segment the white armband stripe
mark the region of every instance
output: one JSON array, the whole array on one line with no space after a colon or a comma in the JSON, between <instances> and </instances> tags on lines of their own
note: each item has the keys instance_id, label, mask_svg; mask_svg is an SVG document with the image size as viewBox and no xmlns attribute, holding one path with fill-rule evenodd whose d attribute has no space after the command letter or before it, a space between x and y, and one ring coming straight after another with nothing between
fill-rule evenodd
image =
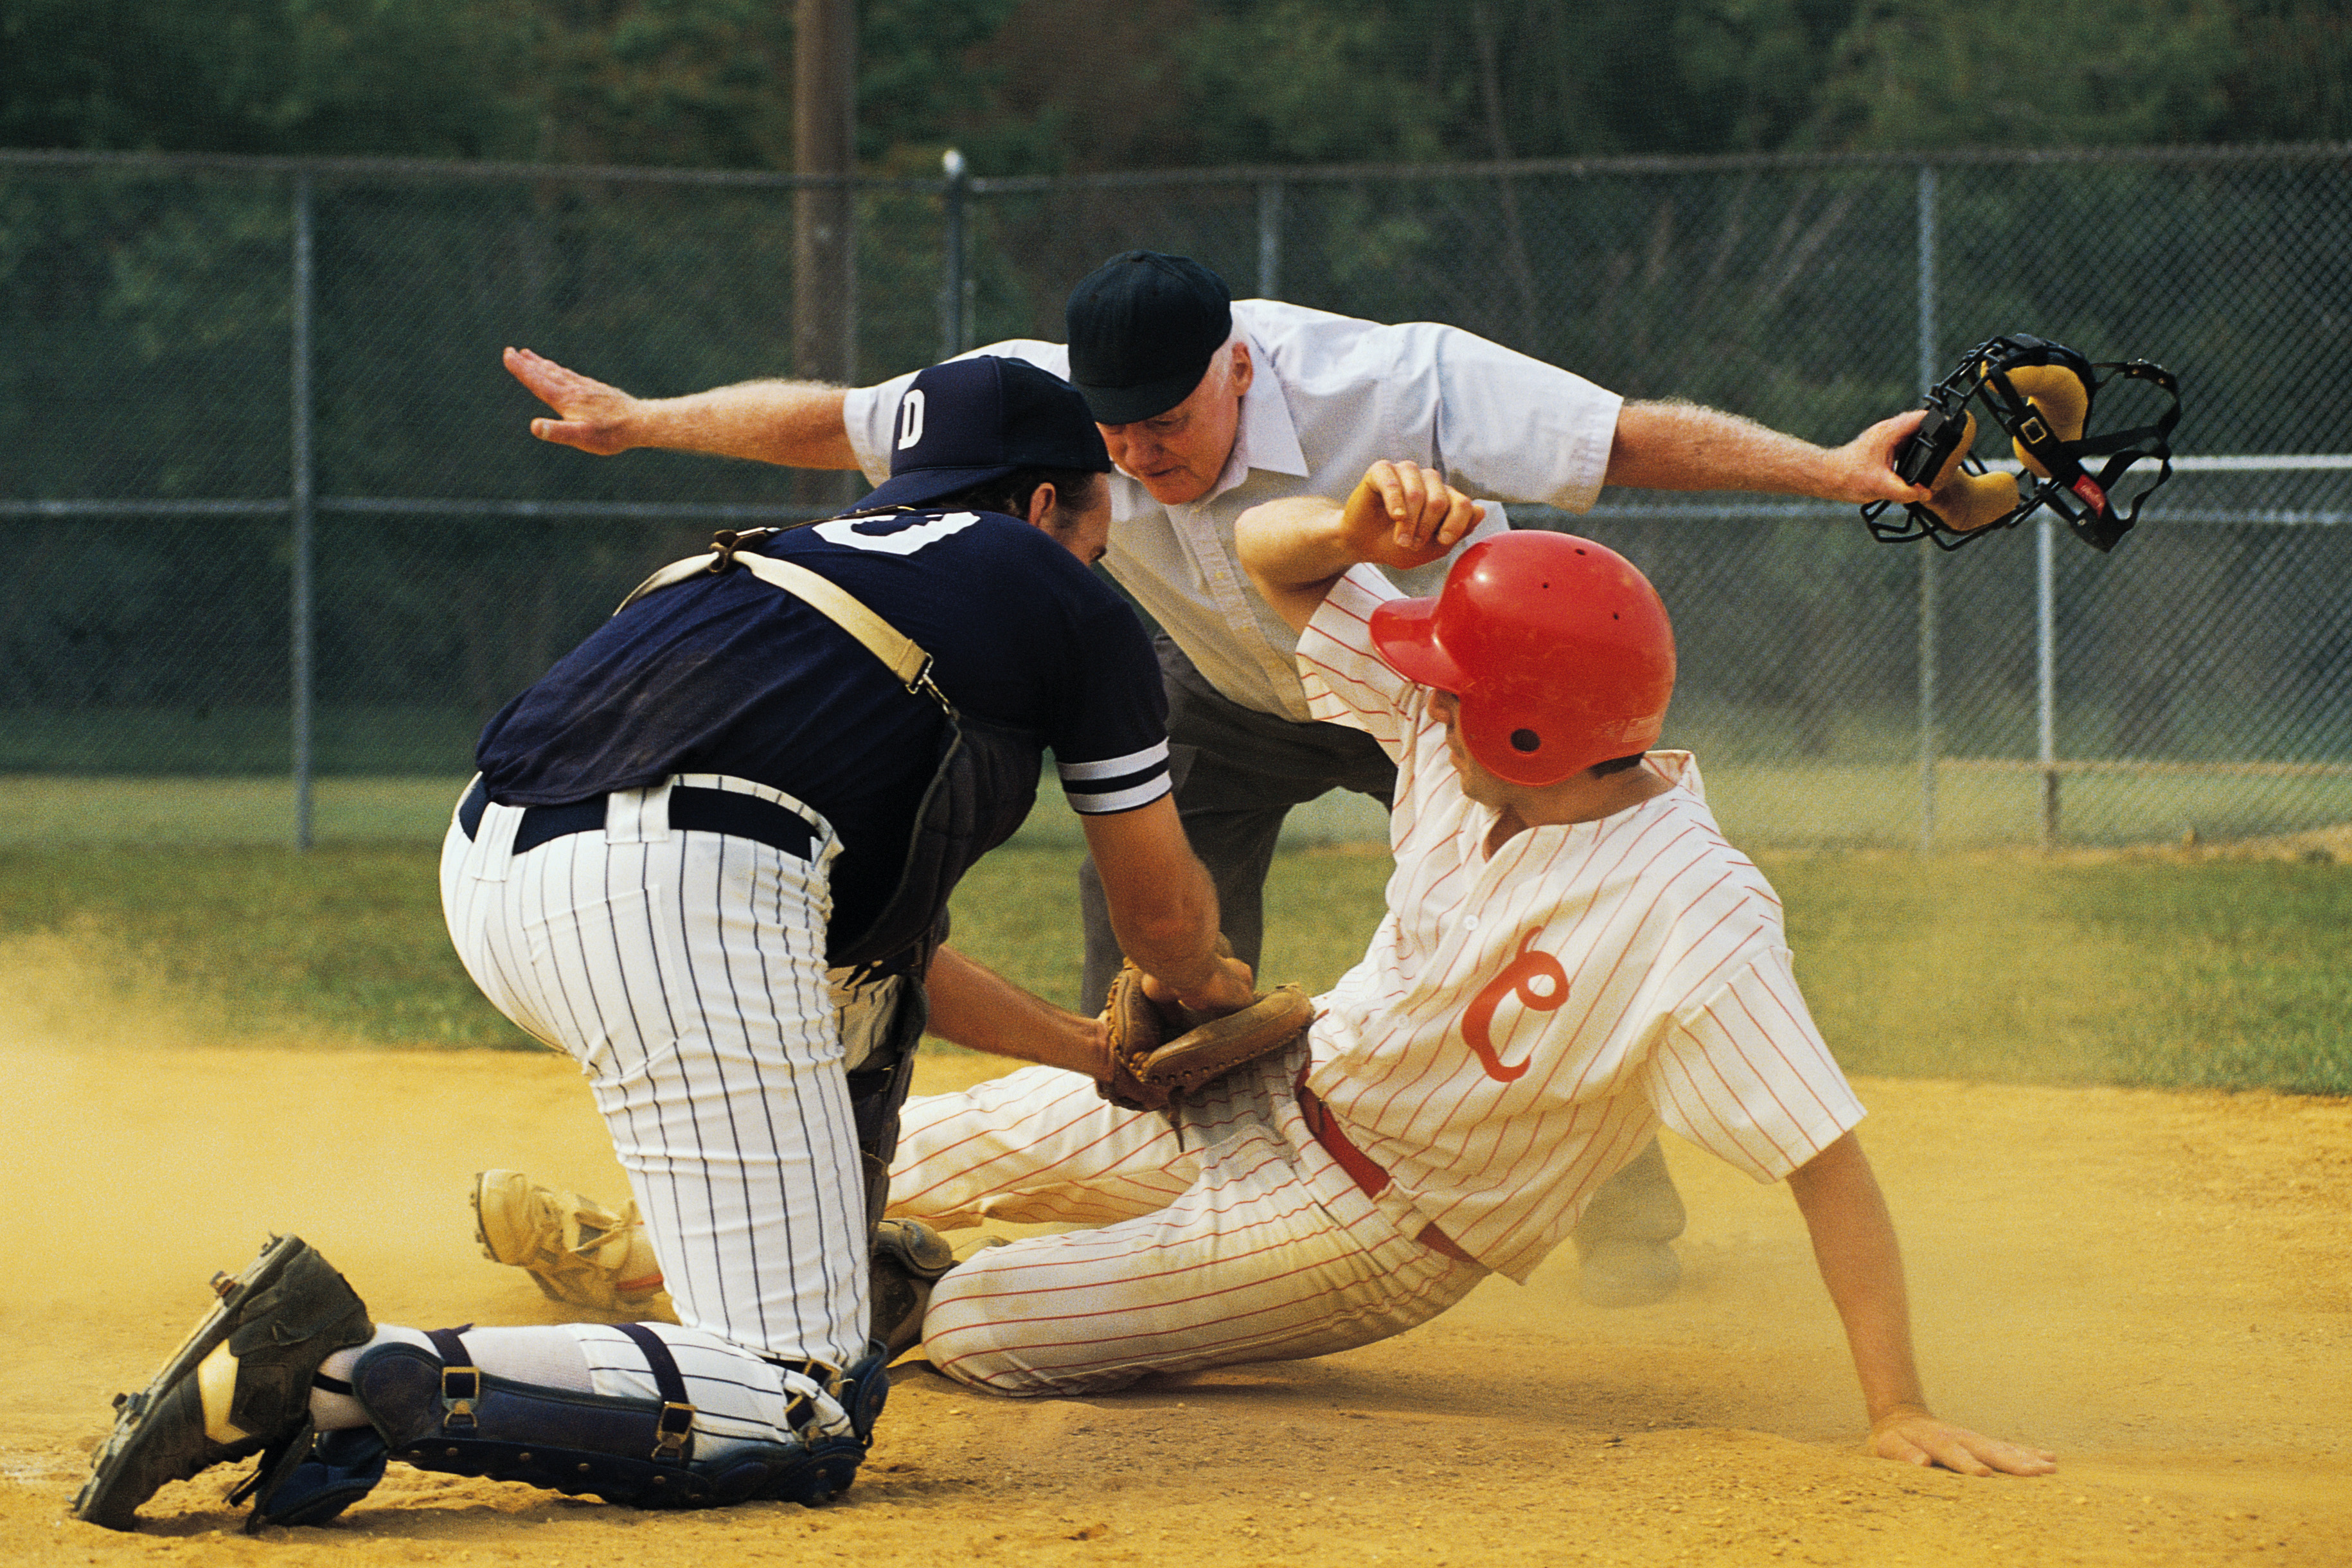
<instances>
[{"instance_id":1,"label":"white armband stripe","mask_svg":"<svg viewBox=\"0 0 2352 1568\"><path fill-rule=\"evenodd\" d=\"M1058 776L1066 784L1107 779L1138 772L1167 761L1170 743L1163 739L1152 746L1123 756L1098 761L1077 763L1057 763Z\"/></svg>"},{"instance_id":2,"label":"white armband stripe","mask_svg":"<svg viewBox=\"0 0 2352 1568\"><path fill-rule=\"evenodd\" d=\"M1089 794L1066 790L1066 796L1072 809L1083 815L1107 814L1134 809L1171 792L1173 784L1163 772L1141 785L1101 794Z\"/></svg>"}]
</instances>

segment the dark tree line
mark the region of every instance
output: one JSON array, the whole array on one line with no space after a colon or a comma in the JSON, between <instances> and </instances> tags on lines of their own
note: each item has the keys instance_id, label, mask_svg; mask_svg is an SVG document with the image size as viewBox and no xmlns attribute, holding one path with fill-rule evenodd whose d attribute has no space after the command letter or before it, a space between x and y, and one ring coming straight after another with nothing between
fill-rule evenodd
<instances>
[{"instance_id":1,"label":"dark tree line","mask_svg":"<svg viewBox=\"0 0 2352 1568\"><path fill-rule=\"evenodd\" d=\"M952 142L985 174L1252 163L1451 159L1771 150L2352 140L2352 5L2336 0L865 0L860 9L860 156L870 169L929 170ZM0 0L0 145L392 155L726 167L785 167L791 158L792 6L761 0Z\"/></svg>"}]
</instances>

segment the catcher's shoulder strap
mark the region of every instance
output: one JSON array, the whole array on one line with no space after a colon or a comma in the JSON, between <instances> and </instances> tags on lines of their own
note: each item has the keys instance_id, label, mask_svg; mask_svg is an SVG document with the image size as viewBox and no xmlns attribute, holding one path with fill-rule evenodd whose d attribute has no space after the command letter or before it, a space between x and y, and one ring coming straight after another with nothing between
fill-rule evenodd
<instances>
[{"instance_id":1,"label":"catcher's shoulder strap","mask_svg":"<svg viewBox=\"0 0 2352 1568\"><path fill-rule=\"evenodd\" d=\"M798 564L761 554L750 548L782 531L765 528L740 531L727 530L715 533L711 552L674 562L649 575L616 607L615 616L648 595L700 575L720 574L738 566L820 611L865 647L898 678L910 693L929 696L953 718L953 709L931 679L931 657L839 584Z\"/></svg>"},{"instance_id":2,"label":"catcher's shoulder strap","mask_svg":"<svg viewBox=\"0 0 2352 1568\"><path fill-rule=\"evenodd\" d=\"M912 693L936 702L947 721L942 750L914 816L904 865L883 908L860 932L828 932L828 964L894 973L927 964L948 899L971 865L1017 830L1034 804L1040 758L1038 746L1013 731L961 715L932 679L930 655L845 589L817 573L751 549L783 531L768 528L716 533L711 552L675 562L653 573L615 609L616 616L647 595L694 578L739 567L813 606L855 637Z\"/></svg>"}]
</instances>

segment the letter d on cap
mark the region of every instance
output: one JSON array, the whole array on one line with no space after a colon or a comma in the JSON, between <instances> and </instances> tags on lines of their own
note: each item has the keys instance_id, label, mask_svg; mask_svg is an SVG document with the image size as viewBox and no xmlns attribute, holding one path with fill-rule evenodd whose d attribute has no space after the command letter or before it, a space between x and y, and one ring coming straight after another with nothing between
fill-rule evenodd
<instances>
[{"instance_id":1,"label":"letter d on cap","mask_svg":"<svg viewBox=\"0 0 2352 1568\"><path fill-rule=\"evenodd\" d=\"M897 448L902 450L912 448L921 441L924 430L925 393L919 388L909 388L903 395L898 410Z\"/></svg>"}]
</instances>

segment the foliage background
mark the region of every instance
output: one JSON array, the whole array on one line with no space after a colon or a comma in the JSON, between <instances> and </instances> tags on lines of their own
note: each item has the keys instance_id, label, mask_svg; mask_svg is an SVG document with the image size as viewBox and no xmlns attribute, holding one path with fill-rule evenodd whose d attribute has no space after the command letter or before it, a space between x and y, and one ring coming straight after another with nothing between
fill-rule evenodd
<instances>
[{"instance_id":1,"label":"foliage background","mask_svg":"<svg viewBox=\"0 0 2352 1568\"><path fill-rule=\"evenodd\" d=\"M2239 142L2352 138L2352 8L2337 0L868 0L859 7L859 156L869 171L934 170L942 146L959 144L982 175L1276 163L1801 150ZM724 168L790 167L792 7L771 0L0 0L0 145L261 153L340 153Z\"/></svg>"}]
</instances>

